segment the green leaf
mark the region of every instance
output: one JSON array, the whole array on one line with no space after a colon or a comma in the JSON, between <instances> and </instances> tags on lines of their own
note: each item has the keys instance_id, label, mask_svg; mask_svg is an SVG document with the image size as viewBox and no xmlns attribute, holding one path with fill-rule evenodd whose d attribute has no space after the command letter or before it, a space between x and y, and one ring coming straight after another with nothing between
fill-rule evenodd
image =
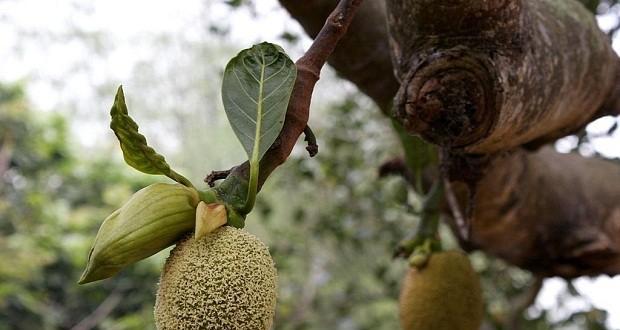
<instances>
[{"instance_id":1,"label":"green leaf","mask_svg":"<svg viewBox=\"0 0 620 330\"><path fill-rule=\"evenodd\" d=\"M123 91L122 86L119 86L114 103L110 111L111 119L110 127L118 138L126 163L141 172L154 175L165 175L177 182L189 187L194 187L189 180L170 168L163 156L157 153L154 149L149 146L145 137L139 133L137 124L128 114Z\"/></svg>"},{"instance_id":2,"label":"green leaf","mask_svg":"<svg viewBox=\"0 0 620 330\"><path fill-rule=\"evenodd\" d=\"M268 43L261 43L241 52L229 62L225 69L222 88L222 95L225 111L232 127L251 161L261 159L280 133L283 127L286 111L295 81L297 72L295 64L283 51L281 47Z\"/></svg>"}]
</instances>

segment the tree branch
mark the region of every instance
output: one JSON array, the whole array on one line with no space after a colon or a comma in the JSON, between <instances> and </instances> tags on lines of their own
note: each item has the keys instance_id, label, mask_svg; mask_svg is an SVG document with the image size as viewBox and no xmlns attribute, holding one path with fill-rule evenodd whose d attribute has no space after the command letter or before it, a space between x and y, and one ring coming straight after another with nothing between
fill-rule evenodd
<instances>
[{"instance_id":1,"label":"tree branch","mask_svg":"<svg viewBox=\"0 0 620 330\"><path fill-rule=\"evenodd\" d=\"M4 139L2 140L2 144L0 144L0 181L4 174L9 168L14 146L14 142L12 136L9 131L4 134Z\"/></svg>"},{"instance_id":2,"label":"tree branch","mask_svg":"<svg viewBox=\"0 0 620 330\"><path fill-rule=\"evenodd\" d=\"M506 150L525 144L541 145L577 130L600 115L605 101L619 82L616 75L620 62L610 45L607 36L599 30L592 14L576 1L500 0L489 2L473 0L388 0L388 12L392 48L401 85L397 102L398 118L410 132L419 134L434 143L450 148L460 148L469 153L488 153Z\"/></svg>"},{"instance_id":3,"label":"tree branch","mask_svg":"<svg viewBox=\"0 0 620 330\"><path fill-rule=\"evenodd\" d=\"M390 38L396 66L408 96L407 76L413 64L423 68L418 85L424 87L427 109L434 109L433 91L442 91L441 86L478 87L462 94L455 99L483 98L485 102L468 103L483 109L488 106L499 114L494 119L489 111L491 124L484 124L485 114L464 122L462 132L474 135L477 129L490 130L464 148L467 152L487 152L534 141L542 143L568 133L598 116L620 113L620 64L590 15L582 9L566 10L575 6L573 0L568 0L564 9L550 7L554 2L534 0L500 0L486 3L487 9L474 6L464 11L456 7L453 14L437 11L441 4L456 2L445 0L388 0L391 38L387 33L382 1L369 1L363 4L347 35L336 49L330 63L345 78L353 82L388 114L398 83L392 76L390 56L382 51ZM466 210L457 217L471 226L471 244L524 268L543 274L568 277L620 272L620 212L616 204L620 197L620 168L608 162L584 158L576 155L561 155L547 148L534 154L519 148L515 153L480 157L464 155L465 161L453 161L452 173L469 182L451 182L458 204ZM334 0L317 0L309 1L279 0L311 36L315 35ZM424 27L419 27L421 20L396 7L408 4L426 10ZM454 68L466 71L458 77L442 74ZM405 98L404 106L415 107L417 100ZM445 140L447 145L454 147L455 138ZM503 23L502 29L492 28L497 21ZM457 59L454 67L445 59ZM415 56L419 61L408 61Z\"/></svg>"},{"instance_id":4,"label":"tree branch","mask_svg":"<svg viewBox=\"0 0 620 330\"><path fill-rule=\"evenodd\" d=\"M390 109L392 100L398 89L398 83L394 77L389 49L385 10L385 4L383 0L367 0L360 7L349 28L349 32L342 38L329 60L329 64L343 77L352 82L364 93L373 99L386 114ZM326 18L338 0L316 0L310 1L288 0L280 0L280 2L301 25L310 36L316 38Z\"/></svg>"},{"instance_id":5,"label":"tree branch","mask_svg":"<svg viewBox=\"0 0 620 330\"><path fill-rule=\"evenodd\" d=\"M467 205L471 210L468 220L471 225L470 243L476 247L502 258L513 264L545 277L556 276L571 278L587 275L620 274L620 188L620 166L610 161L586 158L573 154L560 154L549 147L533 153L522 149L495 157L481 172L481 177L473 186L452 180L452 185L461 205Z\"/></svg>"},{"instance_id":6,"label":"tree branch","mask_svg":"<svg viewBox=\"0 0 620 330\"><path fill-rule=\"evenodd\" d=\"M328 18L312 45L307 51L296 63L298 74L286 114L284 126L278 138L262 159L260 163L259 189L271 173L288 158L295 144L307 125L311 100L314 87L320 76L320 71L340 40L345 34L362 0L341 0ZM249 176L249 164L246 162L235 168L229 176L241 177L245 182Z\"/></svg>"},{"instance_id":7,"label":"tree branch","mask_svg":"<svg viewBox=\"0 0 620 330\"><path fill-rule=\"evenodd\" d=\"M117 288L90 314L82 320L77 324L70 329L73 330L87 330L95 328L99 324L117 307L122 300L123 296L121 290Z\"/></svg>"},{"instance_id":8,"label":"tree branch","mask_svg":"<svg viewBox=\"0 0 620 330\"><path fill-rule=\"evenodd\" d=\"M523 317L523 313L535 302L543 286L544 282L544 278L540 277L535 277L529 287L520 295L516 297L512 304L512 309L508 317L506 324L506 330L517 330L521 329L521 321Z\"/></svg>"}]
</instances>

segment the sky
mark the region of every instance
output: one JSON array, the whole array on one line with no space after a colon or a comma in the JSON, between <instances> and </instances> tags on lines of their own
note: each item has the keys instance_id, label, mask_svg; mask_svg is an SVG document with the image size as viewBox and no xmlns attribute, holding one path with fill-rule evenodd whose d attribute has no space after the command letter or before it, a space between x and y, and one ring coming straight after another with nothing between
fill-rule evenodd
<instances>
[{"instance_id":1,"label":"sky","mask_svg":"<svg viewBox=\"0 0 620 330\"><path fill-rule=\"evenodd\" d=\"M219 42L206 33L205 21L217 22L229 30L228 42L241 48L263 40L276 41L284 29L303 35L301 28L279 6L276 0L259 0L253 12L244 8L233 12L222 1L186 0L180 1L158 0L45 0L0 0L0 65L0 82L28 81L28 94L37 108L46 111L55 111L63 104L72 103L85 108L92 107L96 96L89 87L109 81L126 81L137 64L152 57L152 50L139 41L159 32L183 35L185 39L201 42ZM616 302L620 294L620 278L601 277L596 279L580 279L575 282L578 289L585 294L593 305L610 312L610 324L616 329L620 329L620 305ZM566 286L561 279L548 279L536 302L537 306L554 310L553 317L562 318L570 311L586 308L587 302L562 295ZM85 119L78 125L74 125L73 132L85 146L94 145L107 137L107 125ZM609 157L620 157L620 129L613 136L595 139L591 146L581 150L585 155L595 150ZM74 34L74 28L94 36L103 36L99 41L87 46L74 41L57 40L57 36ZM615 119L607 117L596 121L587 128L591 134L603 133L611 127ZM305 37L288 51L295 59L311 41ZM570 136L558 142L556 147L561 151L567 151L578 142ZM601 28L608 29L616 21L615 16L599 17ZM39 35L30 42L19 39L18 31ZM95 58L84 58L93 48L102 54ZM91 68L83 73L76 64L88 62ZM105 48L108 44L114 44L112 51ZM620 43L615 42L616 50L620 49Z\"/></svg>"}]
</instances>

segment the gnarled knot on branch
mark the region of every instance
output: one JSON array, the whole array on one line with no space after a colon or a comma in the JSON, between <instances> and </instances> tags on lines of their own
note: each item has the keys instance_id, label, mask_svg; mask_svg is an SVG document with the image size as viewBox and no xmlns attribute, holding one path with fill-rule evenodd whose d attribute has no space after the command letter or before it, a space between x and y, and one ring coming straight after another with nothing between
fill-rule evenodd
<instances>
[{"instance_id":1,"label":"gnarled knot on branch","mask_svg":"<svg viewBox=\"0 0 620 330\"><path fill-rule=\"evenodd\" d=\"M498 82L497 73L491 61L484 55L473 52L464 47L457 47L446 50L434 51L431 55L419 54L411 60L410 70L403 81L397 97L396 117L410 133L420 134L424 138L435 144L452 147L462 147L474 143L487 136L490 130L494 126L502 97Z\"/></svg>"}]
</instances>

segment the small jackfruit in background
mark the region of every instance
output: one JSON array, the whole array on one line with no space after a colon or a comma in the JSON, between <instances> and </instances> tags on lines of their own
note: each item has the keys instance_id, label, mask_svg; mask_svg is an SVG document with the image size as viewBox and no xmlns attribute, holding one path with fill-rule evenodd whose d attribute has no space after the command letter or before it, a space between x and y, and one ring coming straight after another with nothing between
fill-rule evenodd
<instances>
[{"instance_id":1,"label":"small jackfruit in background","mask_svg":"<svg viewBox=\"0 0 620 330\"><path fill-rule=\"evenodd\" d=\"M419 270L412 266L405 277L400 297L400 322L403 330L479 330L483 319L483 301L479 277L472 267L467 255L458 251L432 253L427 265Z\"/></svg>"},{"instance_id":2,"label":"small jackfruit in background","mask_svg":"<svg viewBox=\"0 0 620 330\"><path fill-rule=\"evenodd\" d=\"M103 279L113 276L126 266L150 256L173 244L194 227L196 210L199 200L198 192L194 189L178 184L155 183L136 192L128 202L105 219L98 232L90 252L87 266L78 283L82 284Z\"/></svg>"},{"instance_id":3,"label":"small jackfruit in background","mask_svg":"<svg viewBox=\"0 0 620 330\"><path fill-rule=\"evenodd\" d=\"M161 276L155 307L155 319L157 328L161 330L194 329L259 330L267 330L271 328L276 306L277 278L276 268L267 248L259 239L243 230L230 227L220 227L203 238L195 239L190 236L179 242L168 257Z\"/></svg>"}]
</instances>

